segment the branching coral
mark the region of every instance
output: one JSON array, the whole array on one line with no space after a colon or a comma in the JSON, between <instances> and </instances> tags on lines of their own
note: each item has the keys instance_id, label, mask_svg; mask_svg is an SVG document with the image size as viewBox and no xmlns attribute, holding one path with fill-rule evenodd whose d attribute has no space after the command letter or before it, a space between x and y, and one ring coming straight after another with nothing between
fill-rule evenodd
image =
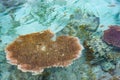
<instances>
[{"instance_id":1,"label":"branching coral","mask_svg":"<svg viewBox=\"0 0 120 80\"><path fill-rule=\"evenodd\" d=\"M52 38L54 35L51 31L47 30L46 31L39 33L40 32L24 35L20 36L12 43L7 46L5 50L7 54L6 56L7 60L9 60L11 64L16 65L18 65L18 68L24 72L26 72L41 73L45 68L54 67L65 67L71 64L73 60L78 58L80 55L82 49L83 49L79 42L79 39L75 37L69 36L60 36L55 40L57 41L53 41Z\"/></svg>"},{"instance_id":2,"label":"branching coral","mask_svg":"<svg viewBox=\"0 0 120 80\"><path fill-rule=\"evenodd\" d=\"M107 43L120 48L120 26L110 26L110 29L104 31L103 40Z\"/></svg>"},{"instance_id":3,"label":"branching coral","mask_svg":"<svg viewBox=\"0 0 120 80\"><path fill-rule=\"evenodd\" d=\"M116 63L117 65L119 58L120 60L120 54L119 50L118 50L115 48L111 46L110 46L103 42L100 36L103 34L101 33L94 33L96 34L92 34L89 39L88 38L85 42L84 40L84 46L86 50L85 55L86 53L86 58L87 62L93 65L100 65L102 69L102 70L107 71L111 71L115 69Z\"/></svg>"}]
</instances>

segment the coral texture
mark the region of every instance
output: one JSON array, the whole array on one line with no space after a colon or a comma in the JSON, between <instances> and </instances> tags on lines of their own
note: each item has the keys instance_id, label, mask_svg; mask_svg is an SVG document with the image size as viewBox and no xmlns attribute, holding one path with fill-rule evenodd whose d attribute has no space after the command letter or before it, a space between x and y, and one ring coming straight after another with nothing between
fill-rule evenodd
<instances>
[{"instance_id":1,"label":"coral texture","mask_svg":"<svg viewBox=\"0 0 120 80\"><path fill-rule=\"evenodd\" d=\"M88 37L91 37L83 42L85 43L83 44L85 49L86 49L85 53L86 57L87 64L88 63L92 65L99 65L103 71L112 72L112 70L114 71L116 67L116 65L120 59L120 51L117 49L111 46L110 46L103 42L101 38L102 34L101 32L97 32L99 33L90 34L92 35Z\"/></svg>"},{"instance_id":2,"label":"coral texture","mask_svg":"<svg viewBox=\"0 0 120 80\"><path fill-rule=\"evenodd\" d=\"M5 50L7 54L6 56L7 60L9 60L11 64L16 65L18 65L18 69L20 69L24 72L27 72L40 73L45 69L43 68L56 67L63 67L67 66L71 64L72 60L77 59L80 55L82 48L82 47L79 42L79 39L75 37L69 36L60 36L54 41L52 40L54 35L51 31L47 30L45 31L40 33L40 32L24 35L20 36L13 42L7 46Z\"/></svg>"},{"instance_id":3,"label":"coral texture","mask_svg":"<svg viewBox=\"0 0 120 80\"><path fill-rule=\"evenodd\" d=\"M107 43L120 48L120 26L115 26L117 25L113 26L110 26L110 29L104 31L103 40Z\"/></svg>"}]
</instances>

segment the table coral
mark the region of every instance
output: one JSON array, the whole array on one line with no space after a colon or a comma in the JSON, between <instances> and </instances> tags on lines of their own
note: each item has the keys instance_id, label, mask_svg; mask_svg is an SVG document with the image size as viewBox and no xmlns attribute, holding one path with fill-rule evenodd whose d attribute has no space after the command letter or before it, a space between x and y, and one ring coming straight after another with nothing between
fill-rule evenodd
<instances>
[{"instance_id":1,"label":"table coral","mask_svg":"<svg viewBox=\"0 0 120 80\"><path fill-rule=\"evenodd\" d=\"M78 38L70 36L58 36L60 37L56 38L56 41L53 41L52 39L54 35L51 31L47 30L43 32L39 32L25 35L20 36L13 42L6 47L5 52L7 53L6 56L7 60L9 60L11 64L16 65L19 67L17 68L23 71L23 72L27 72L40 73L46 68L53 67L65 67L71 64L73 60L77 59L80 55L83 48L80 44Z\"/></svg>"},{"instance_id":2,"label":"table coral","mask_svg":"<svg viewBox=\"0 0 120 80\"><path fill-rule=\"evenodd\" d=\"M112 27L111 25L109 29L104 31L103 40L107 43L120 48L120 26L113 25Z\"/></svg>"}]
</instances>

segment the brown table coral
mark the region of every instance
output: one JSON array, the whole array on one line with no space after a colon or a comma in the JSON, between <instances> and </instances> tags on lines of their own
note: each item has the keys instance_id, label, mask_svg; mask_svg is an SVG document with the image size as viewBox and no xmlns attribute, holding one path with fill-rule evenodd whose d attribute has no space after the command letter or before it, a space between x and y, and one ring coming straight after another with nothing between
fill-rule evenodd
<instances>
[{"instance_id":1,"label":"brown table coral","mask_svg":"<svg viewBox=\"0 0 120 80\"><path fill-rule=\"evenodd\" d=\"M18 69L23 70L21 71L26 72L41 73L45 68L54 67L63 67L67 66L72 63L73 60L78 58L80 55L82 48L82 47L79 42L79 39L75 37L69 36L61 36L57 37L56 41L53 41L52 39L54 35L51 31L47 30L45 31L40 33L40 32L24 35L20 36L13 42L7 46L5 50L7 54L6 55L7 60L9 60L11 64L16 65L18 65Z\"/></svg>"}]
</instances>

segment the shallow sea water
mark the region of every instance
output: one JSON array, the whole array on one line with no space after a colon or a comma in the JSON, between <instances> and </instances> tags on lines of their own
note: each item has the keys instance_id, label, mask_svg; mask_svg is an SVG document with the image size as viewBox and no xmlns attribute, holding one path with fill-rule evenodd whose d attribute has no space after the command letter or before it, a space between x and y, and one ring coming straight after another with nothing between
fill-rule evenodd
<instances>
[{"instance_id":1,"label":"shallow sea water","mask_svg":"<svg viewBox=\"0 0 120 80\"><path fill-rule=\"evenodd\" d=\"M106 30L112 25L116 25L120 28L120 0L67 0L0 0L0 80L120 80L120 49L115 47L111 45L106 44L102 39L105 30ZM10 43L15 40L15 38L21 35L29 34L30 33L43 31L48 29L55 33L55 36L65 35L70 36L78 37L81 42L82 46L83 44L84 49L80 58L78 59L73 61L73 64L68 67L63 68L59 67L54 67L43 70L45 71L41 74L36 75L32 75L32 73L28 72L23 72L20 70L14 65L9 64L7 60L6 59L6 54L4 50L6 46Z\"/></svg>"}]
</instances>

